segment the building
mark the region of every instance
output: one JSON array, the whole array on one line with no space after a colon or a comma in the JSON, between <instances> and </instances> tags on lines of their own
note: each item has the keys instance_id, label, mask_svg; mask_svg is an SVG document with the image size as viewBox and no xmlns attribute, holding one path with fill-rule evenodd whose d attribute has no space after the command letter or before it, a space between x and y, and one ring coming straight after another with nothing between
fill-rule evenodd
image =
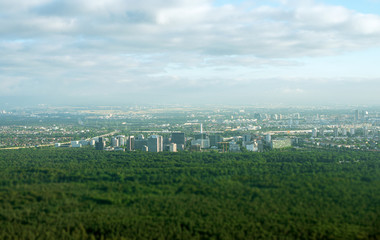
<instances>
[{"instance_id":1,"label":"building","mask_svg":"<svg viewBox=\"0 0 380 240\"><path fill-rule=\"evenodd\" d=\"M365 126L363 128L363 137L367 138L368 136L368 131L369 133L368 129L368 128L369 127Z\"/></svg>"},{"instance_id":2,"label":"building","mask_svg":"<svg viewBox=\"0 0 380 240\"><path fill-rule=\"evenodd\" d=\"M208 139L200 139L192 140L191 143L192 147L194 145L199 145L201 149L205 149L210 148L210 139L206 138Z\"/></svg>"},{"instance_id":3,"label":"building","mask_svg":"<svg viewBox=\"0 0 380 240\"><path fill-rule=\"evenodd\" d=\"M248 151L257 152L259 151L258 144L257 142L254 142L250 143L245 145L245 146Z\"/></svg>"},{"instance_id":4,"label":"building","mask_svg":"<svg viewBox=\"0 0 380 240\"><path fill-rule=\"evenodd\" d=\"M129 136L126 142L126 149L127 151L131 151L135 150L135 140L134 136Z\"/></svg>"},{"instance_id":5,"label":"building","mask_svg":"<svg viewBox=\"0 0 380 240\"><path fill-rule=\"evenodd\" d=\"M184 151L185 149L185 145L183 144L176 144L177 146L177 151Z\"/></svg>"},{"instance_id":6,"label":"building","mask_svg":"<svg viewBox=\"0 0 380 240\"><path fill-rule=\"evenodd\" d=\"M271 135L270 134L266 134L266 135L265 139L266 143L270 143L271 141Z\"/></svg>"},{"instance_id":7,"label":"building","mask_svg":"<svg viewBox=\"0 0 380 240\"><path fill-rule=\"evenodd\" d=\"M347 136L347 129L345 128L342 129L342 134L343 136Z\"/></svg>"},{"instance_id":8,"label":"building","mask_svg":"<svg viewBox=\"0 0 380 240\"><path fill-rule=\"evenodd\" d=\"M106 145L105 139L103 137L99 137L98 139L99 140L95 142L95 149L98 150L104 150Z\"/></svg>"},{"instance_id":9,"label":"building","mask_svg":"<svg viewBox=\"0 0 380 240\"><path fill-rule=\"evenodd\" d=\"M172 152L177 152L177 144L175 143L171 143L169 146L169 151Z\"/></svg>"},{"instance_id":10,"label":"building","mask_svg":"<svg viewBox=\"0 0 380 240\"><path fill-rule=\"evenodd\" d=\"M252 138L252 135L246 134L244 135L243 136L243 142L251 142Z\"/></svg>"},{"instance_id":11,"label":"building","mask_svg":"<svg viewBox=\"0 0 380 240\"><path fill-rule=\"evenodd\" d=\"M124 146L125 144L125 136L123 135L119 135L115 138L117 138L119 142L119 146Z\"/></svg>"},{"instance_id":12,"label":"building","mask_svg":"<svg viewBox=\"0 0 380 240\"><path fill-rule=\"evenodd\" d=\"M232 152L238 152L240 151L240 147L235 141L231 141L230 143L229 141L229 151Z\"/></svg>"},{"instance_id":13,"label":"building","mask_svg":"<svg viewBox=\"0 0 380 240\"><path fill-rule=\"evenodd\" d=\"M334 137L338 137L339 135L339 129L338 128L334 128Z\"/></svg>"},{"instance_id":14,"label":"building","mask_svg":"<svg viewBox=\"0 0 380 240\"><path fill-rule=\"evenodd\" d=\"M119 142L118 138L114 137L111 139L111 146L114 147L119 147Z\"/></svg>"},{"instance_id":15,"label":"building","mask_svg":"<svg viewBox=\"0 0 380 240\"><path fill-rule=\"evenodd\" d=\"M147 147L148 145L148 140L146 139L140 139L136 138L134 141L134 150L137 150L144 151L146 145Z\"/></svg>"},{"instance_id":16,"label":"building","mask_svg":"<svg viewBox=\"0 0 380 240\"><path fill-rule=\"evenodd\" d=\"M355 109L354 116L354 120L357 121L358 121L360 117L358 108L356 111Z\"/></svg>"},{"instance_id":17,"label":"building","mask_svg":"<svg viewBox=\"0 0 380 240\"><path fill-rule=\"evenodd\" d=\"M171 143L174 143L178 145L180 144L185 145L185 134L183 133L172 133L171 139Z\"/></svg>"},{"instance_id":18,"label":"building","mask_svg":"<svg viewBox=\"0 0 380 240\"><path fill-rule=\"evenodd\" d=\"M200 134L195 134L194 138L196 139L194 140L204 139L208 139L208 137L207 133L198 133Z\"/></svg>"},{"instance_id":19,"label":"building","mask_svg":"<svg viewBox=\"0 0 380 240\"><path fill-rule=\"evenodd\" d=\"M355 135L355 128L350 128L350 134L351 136Z\"/></svg>"},{"instance_id":20,"label":"building","mask_svg":"<svg viewBox=\"0 0 380 240\"><path fill-rule=\"evenodd\" d=\"M217 144L223 141L223 137L222 139L221 135L210 135L209 138L210 143L210 147L215 147L219 148L219 144Z\"/></svg>"},{"instance_id":21,"label":"building","mask_svg":"<svg viewBox=\"0 0 380 240\"><path fill-rule=\"evenodd\" d=\"M320 129L319 131L320 137L324 137L325 136L324 133L324 129Z\"/></svg>"},{"instance_id":22,"label":"building","mask_svg":"<svg viewBox=\"0 0 380 240\"><path fill-rule=\"evenodd\" d=\"M315 129L312 129L312 138L316 138L317 136L318 131L317 128L313 128Z\"/></svg>"},{"instance_id":23,"label":"building","mask_svg":"<svg viewBox=\"0 0 380 240\"><path fill-rule=\"evenodd\" d=\"M163 150L163 137L159 135L151 135L148 139L148 151L151 152L162 152Z\"/></svg>"},{"instance_id":24,"label":"building","mask_svg":"<svg viewBox=\"0 0 380 240\"><path fill-rule=\"evenodd\" d=\"M83 146L78 142L80 141L71 141L71 147L75 148L79 148Z\"/></svg>"}]
</instances>

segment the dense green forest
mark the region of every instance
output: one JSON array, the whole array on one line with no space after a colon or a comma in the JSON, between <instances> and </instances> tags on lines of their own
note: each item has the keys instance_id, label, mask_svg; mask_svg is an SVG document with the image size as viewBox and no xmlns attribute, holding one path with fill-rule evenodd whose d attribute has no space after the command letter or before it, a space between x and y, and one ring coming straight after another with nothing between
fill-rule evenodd
<instances>
[{"instance_id":1,"label":"dense green forest","mask_svg":"<svg viewBox=\"0 0 380 240\"><path fill-rule=\"evenodd\" d=\"M367 152L299 151L291 150L260 153L174 153L110 152L87 149L22 149L0 151L0 239L380 239L380 156L378 152Z\"/></svg>"}]
</instances>

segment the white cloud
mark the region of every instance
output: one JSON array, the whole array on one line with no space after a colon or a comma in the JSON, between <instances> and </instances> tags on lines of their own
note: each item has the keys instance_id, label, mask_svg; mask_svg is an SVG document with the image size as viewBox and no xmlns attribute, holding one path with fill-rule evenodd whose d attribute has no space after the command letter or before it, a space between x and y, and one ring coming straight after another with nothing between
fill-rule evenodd
<instances>
[{"instance_id":1,"label":"white cloud","mask_svg":"<svg viewBox=\"0 0 380 240\"><path fill-rule=\"evenodd\" d=\"M295 68L302 65L302 57L317 57L334 55L379 46L380 42L380 16L360 13L343 7L316 3L315 1L279 1L281 5L265 4L248 7L244 4L216 6L210 0L146 0L142 1L122 0L93 1L87 0L28 0L18 0L12 1L0 0L0 82L8 92L20 93L24 91L42 93L36 88L25 88L37 83L48 91L56 90L64 94L74 95L80 93L81 88L86 87L95 94L118 92L122 90L131 94L141 89L161 90L177 88L178 90L207 88L211 91L227 92L232 88L257 86L257 81L268 89L286 81L287 76L282 76L276 73L275 69ZM308 92L308 86L294 86L283 87L289 92L302 93ZM5 79L18 78L17 84L10 85ZM276 77L277 81L259 81L263 78L270 79ZM62 84L69 87L57 88ZM213 90L214 85L218 85L217 90Z\"/></svg>"}]
</instances>

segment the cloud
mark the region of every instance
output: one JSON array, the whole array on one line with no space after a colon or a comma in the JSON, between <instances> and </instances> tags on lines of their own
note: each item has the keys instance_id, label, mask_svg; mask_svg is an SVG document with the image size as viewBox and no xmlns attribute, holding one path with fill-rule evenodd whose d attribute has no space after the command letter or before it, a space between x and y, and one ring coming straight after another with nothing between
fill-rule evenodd
<instances>
[{"instance_id":1,"label":"cloud","mask_svg":"<svg viewBox=\"0 0 380 240\"><path fill-rule=\"evenodd\" d=\"M247 3L238 5L228 4L216 5L210 0L146 0L142 1L122 0L102 0L98 1L82 0L16 0L12 1L0 0L0 81L6 92L14 94L41 94L41 89L47 92L55 91L62 95L71 96L85 94L112 96L114 92L136 95L138 91L154 92L155 89L164 92L176 91L183 92L213 92L220 97L231 89L245 88L243 92L262 83L263 91L268 91L272 88L287 81L285 76L278 76L274 70L278 68L296 68L303 65L302 58L328 56L380 46L380 16L372 14L365 14L340 6L321 4L314 1L280 1L276 4L271 3L251 4ZM282 94L294 92L299 93L307 93L310 86L284 86ZM261 79L271 79L276 77L278 81L261 81ZM10 79L17 79L14 84L9 84ZM89 89L84 94L83 88ZM246 91L245 96L251 95Z\"/></svg>"}]
</instances>

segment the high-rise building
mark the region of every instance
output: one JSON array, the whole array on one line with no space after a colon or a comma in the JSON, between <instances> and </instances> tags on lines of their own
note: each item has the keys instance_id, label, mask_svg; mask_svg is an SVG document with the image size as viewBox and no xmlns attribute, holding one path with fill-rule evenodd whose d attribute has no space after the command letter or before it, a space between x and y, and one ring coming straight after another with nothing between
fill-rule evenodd
<instances>
[{"instance_id":1,"label":"high-rise building","mask_svg":"<svg viewBox=\"0 0 380 240\"><path fill-rule=\"evenodd\" d=\"M355 128L350 128L350 133L351 137L353 135L355 135Z\"/></svg>"},{"instance_id":2,"label":"high-rise building","mask_svg":"<svg viewBox=\"0 0 380 240\"><path fill-rule=\"evenodd\" d=\"M359 110L355 110L354 115L354 120L357 121L359 120L360 115L359 114Z\"/></svg>"},{"instance_id":3,"label":"high-rise building","mask_svg":"<svg viewBox=\"0 0 380 240\"><path fill-rule=\"evenodd\" d=\"M342 134L343 136L347 136L347 129L345 128L342 129Z\"/></svg>"},{"instance_id":4,"label":"high-rise building","mask_svg":"<svg viewBox=\"0 0 380 240\"><path fill-rule=\"evenodd\" d=\"M268 132L268 134L266 134L265 141L268 143L272 142L271 141L271 136Z\"/></svg>"},{"instance_id":5,"label":"high-rise building","mask_svg":"<svg viewBox=\"0 0 380 240\"><path fill-rule=\"evenodd\" d=\"M126 145L126 150L129 151L134 151L135 149L135 140L134 136L130 136L127 138Z\"/></svg>"},{"instance_id":6,"label":"high-rise building","mask_svg":"<svg viewBox=\"0 0 380 240\"><path fill-rule=\"evenodd\" d=\"M209 137L210 143L210 147L218 147L219 145L218 143L222 142L223 139L222 138L220 135L210 135Z\"/></svg>"},{"instance_id":7,"label":"high-rise building","mask_svg":"<svg viewBox=\"0 0 380 240\"><path fill-rule=\"evenodd\" d=\"M252 135L246 134L244 135L243 136L243 142L250 142L252 139Z\"/></svg>"},{"instance_id":8,"label":"high-rise building","mask_svg":"<svg viewBox=\"0 0 380 240\"><path fill-rule=\"evenodd\" d=\"M198 133L200 134L195 134L194 138L196 139L194 140L203 139L207 139L208 137L207 133Z\"/></svg>"},{"instance_id":9,"label":"high-rise building","mask_svg":"<svg viewBox=\"0 0 380 240\"><path fill-rule=\"evenodd\" d=\"M151 152L162 152L163 150L163 137L159 135L151 135L148 139L148 151Z\"/></svg>"},{"instance_id":10,"label":"high-rise building","mask_svg":"<svg viewBox=\"0 0 380 240\"><path fill-rule=\"evenodd\" d=\"M105 139L103 137L99 137L98 139L99 140L95 142L95 149L98 150L104 150L104 149L106 145Z\"/></svg>"},{"instance_id":11,"label":"high-rise building","mask_svg":"<svg viewBox=\"0 0 380 240\"><path fill-rule=\"evenodd\" d=\"M369 127L365 126L363 128L363 137L367 138L368 136L368 128Z\"/></svg>"},{"instance_id":12,"label":"high-rise building","mask_svg":"<svg viewBox=\"0 0 380 240\"><path fill-rule=\"evenodd\" d=\"M312 129L312 137L315 138L317 137L317 132L318 132L317 128L313 128L315 129Z\"/></svg>"},{"instance_id":13,"label":"high-rise building","mask_svg":"<svg viewBox=\"0 0 380 240\"><path fill-rule=\"evenodd\" d=\"M183 133L172 133L171 142L174 143L178 145L178 144L182 144L185 145L185 134Z\"/></svg>"},{"instance_id":14,"label":"high-rise building","mask_svg":"<svg viewBox=\"0 0 380 240\"><path fill-rule=\"evenodd\" d=\"M111 146L114 147L118 147L119 146L119 142L118 138L114 137L112 138L111 139Z\"/></svg>"},{"instance_id":15,"label":"high-rise building","mask_svg":"<svg viewBox=\"0 0 380 240\"><path fill-rule=\"evenodd\" d=\"M322 137L326 136L324 134L324 129L323 128L319 130L320 136Z\"/></svg>"},{"instance_id":16,"label":"high-rise building","mask_svg":"<svg viewBox=\"0 0 380 240\"><path fill-rule=\"evenodd\" d=\"M334 137L338 137L339 135L339 129L338 128L334 128Z\"/></svg>"},{"instance_id":17,"label":"high-rise building","mask_svg":"<svg viewBox=\"0 0 380 240\"><path fill-rule=\"evenodd\" d=\"M173 143L172 143L168 146L170 146L169 149L170 152L177 152L177 144Z\"/></svg>"},{"instance_id":18,"label":"high-rise building","mask_svg":"<svg viewBox=\"0 0 380 240\"><path fill-rule=\"evenodd\" d=\"M119 142L119 146L124 146L125 144L125 136L123 135L118 135L117 138Z\"/></svg>"}]
</instances>

